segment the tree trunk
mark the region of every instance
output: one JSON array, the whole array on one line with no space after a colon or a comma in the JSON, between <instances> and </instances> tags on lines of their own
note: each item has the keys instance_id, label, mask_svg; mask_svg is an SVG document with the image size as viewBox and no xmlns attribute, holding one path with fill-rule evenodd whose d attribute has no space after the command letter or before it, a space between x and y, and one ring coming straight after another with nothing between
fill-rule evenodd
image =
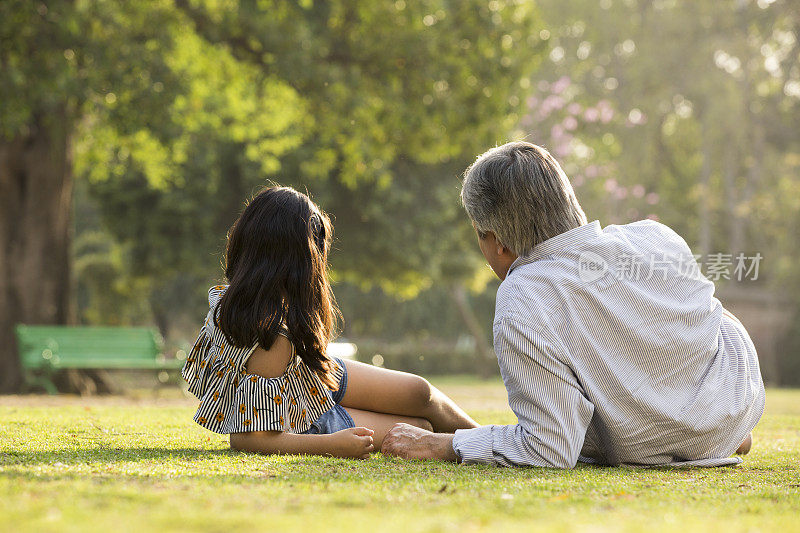
<instances>
[{"instance_id":1,"label":"tree trunk","mask_svg":"<svg viewBox=\"0 0 800 533\"><path fill-rule=\"evenodd\" d=\"M734 254L743 250L744 230L744 220L739 212L739 196L737 186L738 159L735 148L731 145L728 145L723 177L726 193L726 207L725 211L728 218L728 250Z\"/></svg>"},{"instance_id":2,"label":"tree trunk","mask_svg":"<svg viewBox=\"0 0 800 533\"><path fill-rule=\"evenodd\" d=\"M69 320L70 282L69 254L72 181L70 147L72 118L64 105L58 111L39 114L33 118L27 131L10 139L0 138L0 340L0 392L18 392L23 384L13 328L15 324L64 324Z\"/></svg>"},{"instance_id":3,"label":"tree trunk","mask_svg":"<svg viewBox=\"0 0 800 533\"><path fill-rule=\"evenodd\" d=\"M703 156L700 179L701 191L701 197L699 201L699 253L705 262L711 250L711 224L710 187L712 168L712 155L710 133L705 117L701 117L702 133L702 152Z\"/></svg>"},{"instance_id":4,"label":"tree trunk","mask_svg":"<svg viewBox=\"0 0 800 533\"><path fill-rule=\"evenodd\" d=\"M457 284L452 287L450 294L451 298L456 306L463 321L469 331L475 342L475 350L480 362L479 373L482 377L487 378L494 374L497 368L497 363L494 351L487 340L485 330L476 316L469 302L466 290L462 284Z\"/></svg>"}]
</instances>

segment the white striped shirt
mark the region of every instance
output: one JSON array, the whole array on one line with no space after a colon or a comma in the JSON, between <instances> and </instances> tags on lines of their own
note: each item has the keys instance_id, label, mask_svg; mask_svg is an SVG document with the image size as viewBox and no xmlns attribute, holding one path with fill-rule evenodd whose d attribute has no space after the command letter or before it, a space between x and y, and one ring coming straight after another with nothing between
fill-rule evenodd
<instances>
[{"instance_id":1,"label":"white striped shirt","mask_svg":"<svg viewBox=\"0 0 800 533\"><path fill-rule=\"evenodd\" d=\"M725 311L714 295L714 284L701 275L687 243L667 226L649 220L601 229L597 220L538 244L529 255L516 259L498 290L494 323L494 343L511 408L518 418L518 424L485 426L456 432L452 446L463 464L528 465L572 468L578 460L608 464L680 465L715 466L740 463L739 457L730 457L757 423L764 408L764 390L755 349L744 327Z\"/></svg>"}]
</instances>

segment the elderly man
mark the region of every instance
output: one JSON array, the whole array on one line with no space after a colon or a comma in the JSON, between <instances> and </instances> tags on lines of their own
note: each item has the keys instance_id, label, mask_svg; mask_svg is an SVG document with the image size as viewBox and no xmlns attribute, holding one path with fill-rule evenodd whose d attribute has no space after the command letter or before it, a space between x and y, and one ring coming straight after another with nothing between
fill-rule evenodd
<instances>
[{"instance_id":1,"label":"elderly man","mask_svg":"<svg viewBox=\"0 0 800 533\"><path fill-rule=\"evenodd\" d=\"M743 325L714 298L714 285L699 273L696 261L685 241L667 226L650 220L602 228L597 221L589 223L562 168L544 148L526 142L514 142L487 151L465 173L461 198L478 236L478 244L490 266L502 281L497 294L494 324L494 345L511 408L518 418L518 424L485 426L440 435L399 423L384 440L382 452L409 458L423 458L509 466L527 465L572 468L579 461L613 464L720 466L742 462L733 452L746 453L751 443L750 433L764 410L764 390L755 349Z\"/></svg>"}]
</instances>

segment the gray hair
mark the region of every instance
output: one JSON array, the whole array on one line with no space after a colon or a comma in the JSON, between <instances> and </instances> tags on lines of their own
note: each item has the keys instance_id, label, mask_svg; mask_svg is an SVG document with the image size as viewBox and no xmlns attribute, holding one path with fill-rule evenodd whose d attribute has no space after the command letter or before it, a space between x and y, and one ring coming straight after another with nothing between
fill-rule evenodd
<instances>
[{"instance_id":1,"label":"gray hair","mask_svg":"<svg viewBox=\"0 0 800 533\"><path fill-rule=\"evenodd\" d=\"M550 238L587 223L586 217L578 202L568 178L556 160L542 147L526 142L511 142L485 152L466 170L462 186L461 198L468 215L482 239L490 230L504 246L519 256L529 254L534 246Z\"/></svg>"}]
</instances>

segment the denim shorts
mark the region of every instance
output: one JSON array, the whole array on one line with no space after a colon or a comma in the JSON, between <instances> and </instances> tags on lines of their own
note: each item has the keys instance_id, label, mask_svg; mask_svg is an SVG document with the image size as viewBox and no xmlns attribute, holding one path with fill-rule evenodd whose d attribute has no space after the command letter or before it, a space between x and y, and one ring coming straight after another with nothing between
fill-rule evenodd
<instances>
[{"instance_id":1,"label":"denim shorts","mask_svg":"<svg viewBox=\"0 0 800 533\"><path fill-rule=\"evenodd\" d=\"M355 423L350 415L340 404L346 390L348 381L347 369L343 361L337 357L333 359L342 369L342 375L340 381L338 390L334 391L327 391L336 405L314 422L308 430L303 433L307 434L330 434L341 430L355 427Z\"/></svg>"}]
</instances>

